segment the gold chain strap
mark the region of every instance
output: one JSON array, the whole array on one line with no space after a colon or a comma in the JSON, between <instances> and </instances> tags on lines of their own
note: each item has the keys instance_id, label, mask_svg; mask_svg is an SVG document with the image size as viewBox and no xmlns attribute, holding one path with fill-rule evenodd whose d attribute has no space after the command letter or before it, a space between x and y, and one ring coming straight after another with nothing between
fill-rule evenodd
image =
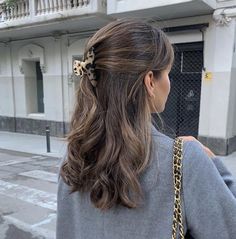
<instances>
[{"instance_id":1,"label":"gold chain strap","mask_svg":"<svg viewBox=\"0 0 236 239\"><path fill-rule=\"evenodd\" d=\"M179 226L180 239L184 239L184 227L182 218L181 199L181 185L182 173L181 168L182 170L183 144L183 140L179 138L176 138L174 142L173 159L173 172L174 190L175 194L174 199L174 211L173 215L172 234L172 239L176 239L178 224Z\"/></svg>"}]
</instances>

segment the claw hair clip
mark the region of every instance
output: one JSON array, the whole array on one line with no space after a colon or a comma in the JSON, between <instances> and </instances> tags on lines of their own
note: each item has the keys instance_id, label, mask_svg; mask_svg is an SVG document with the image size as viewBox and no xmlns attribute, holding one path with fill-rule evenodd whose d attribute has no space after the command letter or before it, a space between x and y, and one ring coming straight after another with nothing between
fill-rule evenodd
<instances>
[{"instance_id":1,"label":"claw hair clip","mask_svg":"<svg viewBox=\"0 0 236 239\"><path fill-rule=\"evenodd\" d=\"M85 74L87 75L93 86L96 86L97 84L95 72L95 66L94 61L95 57L94 50L92 47L88 52L85 59L83 61L75 60L74 59L73 68L75 75L83 77L82 76Z\"/></svg>"}]
</instances>

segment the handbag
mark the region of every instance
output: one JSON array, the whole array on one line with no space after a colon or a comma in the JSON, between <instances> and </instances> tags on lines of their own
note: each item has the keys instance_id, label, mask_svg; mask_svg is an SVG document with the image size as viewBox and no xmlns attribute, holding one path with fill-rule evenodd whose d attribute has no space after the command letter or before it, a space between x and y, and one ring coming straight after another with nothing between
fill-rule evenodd
<instances>
[{"instance_id":1,"label":"handbag","mask_svg":"<svg viewBox=\"0 0 236 239\"><path fill-rule=\"evenodd\" d=\"M182 239L193 239L193 238L187 230L186 237L184 234L184 229L182 212L181 203L181 195L182 175L182 169L183 149L183 140L179 138L175 138L174 142L173 157L173 172L174 192L174 211L173 215L172 232L172 239L176 239L177 237L177 231L178 227L179 229L180 238Z\"/></svg>"}]
</instances>

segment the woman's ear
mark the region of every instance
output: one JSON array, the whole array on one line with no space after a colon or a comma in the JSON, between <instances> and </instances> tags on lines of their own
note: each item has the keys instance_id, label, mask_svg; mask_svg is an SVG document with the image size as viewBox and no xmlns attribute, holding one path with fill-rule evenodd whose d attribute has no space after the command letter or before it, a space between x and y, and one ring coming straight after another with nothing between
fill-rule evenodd
<instances>
[{"instance_id":1,"label":"woman's ear","mask_svg":"<svg viewBox=\"0 0 236 239\"><path fill-rule=\"evenodd\" d=\"M147 72L147 73L144 78L144 83L148 93L150 97L154 97L155 96L154 91L155 87L154 76L152 71L151 71Z\"/></svg>"}]
</instances>

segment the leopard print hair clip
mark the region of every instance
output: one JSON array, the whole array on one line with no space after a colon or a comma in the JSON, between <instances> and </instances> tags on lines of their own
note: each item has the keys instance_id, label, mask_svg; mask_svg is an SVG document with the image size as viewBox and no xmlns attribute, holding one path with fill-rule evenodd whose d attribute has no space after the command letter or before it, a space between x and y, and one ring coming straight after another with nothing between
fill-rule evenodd
<instances>
[{"instance_id":1,"label":"leopard print hair clip","mask_svg":"<svg viewBox=\"0 0 236 239\"><path fill-rule=\"evenodd\" d=\"M95 87L97 84L95 72L95 67L94 60L95 56L94 52L94 48L91 48L88 52L85 59L83 61L75 60L74 61L73 67L75 75L80 76L82 77L85 73L86 74L91 82L91 84Z\"/></svg>"}]
</instances>

